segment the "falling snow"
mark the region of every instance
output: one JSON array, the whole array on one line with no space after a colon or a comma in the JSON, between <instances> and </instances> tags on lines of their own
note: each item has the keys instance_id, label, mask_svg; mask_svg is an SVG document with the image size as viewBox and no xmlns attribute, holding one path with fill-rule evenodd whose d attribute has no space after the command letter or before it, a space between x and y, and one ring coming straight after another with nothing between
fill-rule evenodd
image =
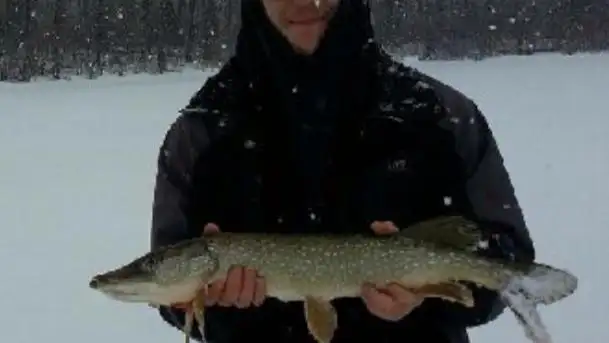
<instances>
[{"instance_id":1,"label":"falling snow","mask_svg":"<svg viewBox=\"0 0 609 343\"><path fill-rule=\"evenodd\" d=\"M43 82L16 85L0 83L0 145L5 148L0 157L2 168L0 180L0 226L4 228L0 248L4 283L0 283L3 305L10 310L2 318L5 342L72 342L102 343L110 339L156 343L176 342L182 338L180 332L164 324L155 311L145 306L114 303L89 291L85 284L93 273L122 262L148 249L151 205L159 146L166 131L187 101L209 74L185 72L156 76L140 75L121 78L103 77L95 81ZM486 115L499 143L537 249L537 257L542 261L570 269L582 279L581 290L574 296L550 307L539 308L555 343L587 342L605 343L609 334L606 317L609 300L604 294L609 272L602 262L607 260L606 243L609 239L606 211L608 205L609 143L606 97L609 86L609 55L583 55L567 56L541 55L522 57L505 57L479 62L423 63L408 59L418 68L449 83L474 99ZM470 330L473 342L511 343L524 341L513 315L505 314L491 324ZM36 331L27 323L37 323Z\"/></svg>"}]
</instances>

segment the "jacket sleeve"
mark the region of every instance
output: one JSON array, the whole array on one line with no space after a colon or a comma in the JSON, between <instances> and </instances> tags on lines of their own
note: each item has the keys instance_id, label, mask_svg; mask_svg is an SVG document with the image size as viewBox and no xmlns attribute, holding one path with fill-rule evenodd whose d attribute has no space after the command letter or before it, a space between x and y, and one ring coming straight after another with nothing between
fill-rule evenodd
<instances>
[{"instance_id":1,"label":"jacket sleeve","mask_svg":"<svg viewBox=\"0 0 609 343\"><path fill-rule=\"evenodd\" d=\"M186 114L182 114L171 126L166 134L158 155L157 170L154 193L152 217L151 240L151 250L161 246L171 244L200 235L201 231L192 227L190 212L191 204L191 197L196 163L201 153L206 149L209 142L204 126L196 122Z\"/></svg>"},{"instance_id":2,"label":"jacket sleeve","mask_svg":"<svg viewBox=\"0 0 609 343\"><path fill-rule=\"evenodd\" d=\"M521 261L532 261L535 257L535 251L509 175L496 141L484 116L472 102L462 113L469 117L454 127L456 148L463 162L462 178L458 187L458 191L453 202L459 211L479 222L489 239L490 245L482 254L489 256ZM490 290L470 285L475 298L475 307L467 308L460 305L434 299L427 299L419 310L412 313L430 318L437 318L447 325L472 327L485 324L497 318L505 308L498 294Z\"/></svg>"},{"instance_id":3,"label":"jacket sleeve","mask_svg":"<svg viewBox=\"0 0 609 343\"><path fill-rule=\"evenodd\" d=\"M199 186L201 175L206 173L204 164L200 162L202 154L208 151L210 147L210 134L195 107L189 110L178 117L168 130L158 154L158 162L153 204L151 236L151 249L196 237L202 234L201 222L206 222L201 217L202 210L197 195L193 193L201 190ZM216 306L206 307L206 335L209 340L224 340L240 333L233 328L238 326L242 328L255 325L255 321L249 320L257 315L256 309L238 310ZM183 310L162 306L158 310L162 320L181 331L185 323L185 314ZM196 341L203 341L196 322L189 336Z\"/></svg>"},{"instance_id":4,"label":"jacket sleeve","mask_svg":"<svg viewBox=\"0 0 609 343\"><path fill-rule=\"evenodd\" d=\"M158 154L157 171L154 193L150 241L151 249L171 244L200 235L202 229L194 227L190 213L193 206L192 200L193 178L197 161L200 155L209 145L209 140L203 125L187 114L181 114L171 126L167 132ZM162 318L171 325L180 329L184 323L184 315L183 311L162 307L158 310ZM193 330L193 338L200 340L197 330Z\"/></svg>"}]
</instances>

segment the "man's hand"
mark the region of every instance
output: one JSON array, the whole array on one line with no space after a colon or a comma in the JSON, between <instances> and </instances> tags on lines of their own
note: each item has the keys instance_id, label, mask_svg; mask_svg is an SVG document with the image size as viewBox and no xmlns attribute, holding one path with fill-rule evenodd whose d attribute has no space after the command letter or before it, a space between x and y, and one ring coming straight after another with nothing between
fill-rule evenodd
<instances>
[{"instance_id":1,"label":"man's hand","mask_svg":"<svg viewBox=\"0 0 609 343\"><path fill-rule=\"evenodd\" d=\"M373 314L383 319L390 321L398 321L404 317L422 303L423 298L397 284L381 285L363 284L361 291L361 296L369 311ZM376 221L370 226L374 233L380 235L393 234L398 232L398 228L391 222L380 222Z\"/></svg>"},{"instance_id":2,"label":"man's hand","mask_svg":"<svg viewBox=\"0 0 609 343\"><path fill-rule=\"evenodd\" d=\"M252 306L259 306L263 303L266 296L266 284L264 278L257 275L256 270L239 266L232 266L228 272L226 279L217 280L211 283L207 289L207 293L205 297L207 306L216 305L228 307L233 306L240 308L246 308ZM221 231L217 225L210 223L204 227L204 235L210 235Z\"/></svg>"},{"instance_id":3,"label":"man's hand","mask_svg":"<svg viewBox=\"0 0 609 343\"><path fill-rule=\"evenodd\" d=\"M257 275L256 271L252 269L239 266L232 266L228 271L226 279L216 280L202 289L206 307L216 305L227 307L231 307L246 308L252 306L259 306L264 302L266 295L266 284L264 278ZM221 231L216 224L210 223L205 226L203 230L203 235L212 235ZM173 307L185 309L190 308L190 303L185 304L175 304Z\"/></svg>"}]
</instances>

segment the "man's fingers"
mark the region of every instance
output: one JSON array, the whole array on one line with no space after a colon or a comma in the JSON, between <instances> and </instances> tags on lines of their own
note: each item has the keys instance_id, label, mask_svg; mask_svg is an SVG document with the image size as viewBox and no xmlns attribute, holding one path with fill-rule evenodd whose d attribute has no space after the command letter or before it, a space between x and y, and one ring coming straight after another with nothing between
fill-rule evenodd
<instances>
[{"instance_id":1,"label":"man's fingers","mask_svg":"<svg viewBox=\"0 0 609 343\"><path fill-rule=\"evenodd\" d=\"M211 306L216 305L219 301L224 289L224 287L226 280L217 280L208 285L207 290L205 297L205 306ZM203 236L217 233L220 231L218 225L214 223L209 223L204 226L203 231Z\"/></svg>"},{"instance_id":2,"label":"man's fingers","mask_svg":"<svg viewBox=\"0 0 609 343\"><path fill-rule=\"evenodd\" d=\"M266 294L266 288L263 281L258 278L255 270L238 266L234 266L229 269L225 280L218 281L214 282L208 287L206 299L206 306L211 306L217 304L221 306L235 306L241 308L249 307L253 304L261 304ZM212 235L220 232L219 226L214 223L207 223L203 229L203 235Z\"/></svg>"},{"instance_id":3,"label":"man's fingers","mask_svg":"<svg viewBox=\"0 0 609 343\"><path fill-rule=\"evenodd\" d=\"M171 307L176 309L180 309L185 311L190 309L192 306L192 304L188 302L186 303L179 303L171 304Z\"/></svg>"},{"instance_id":4,"label":"man's fingers","mask_svg":"<svg viewBox=\"0 0 609 343\"><path fill-rule=\"evenodd\" d=\"M207 293L205 299L206 306L212 306L218 303L219 300L223 292L225 283L226 280L219 280L210 284L207 288Z\"/></svg>"},{"instance_id":5,"label":"man's fingers","mask_svg":"<svg viewBox=\"0 0 609 343\"><path fill-rule=\"evenodd\" d=\"M369 311L379 317L388 320L398 320L409 313L415 308L420 305L423 299L407 289L397 284L391 284L387 286L378 288L373 285L363 285L361 296Z\"/></svg>"},{"instance_id":6,"label":"man's fingers","mask_svg":"<svg viewBox=\"0 0 609 343\"><path fill-rule=\"evenodd\" d=\"M217 224L213 223L209 223L205 225L203 229L203 235L214 234L220 232L219 226Z\"/></svg>"},{"instance_id":7,"label":"man's fingers","mask_svg":"<svg viewBox=\"0 0 609 343\"><path fill-rule=\"evenodd\" d=\"M401 305L407 305L410 307L414 307L419 305L422 301L421 297L409 290L403 287L398 284L392 283L387 286L386 289L389 294L395 301Z\"/></svg>"},{"instance_id":8,"label":"man's fingers","mask_svg":"<svg viewBox=\"0 0 609 343\"><path fill-rule=\"evenodd\" d=\"M389 221L374 221L370 226L374 233L378 235L384 235L397 233L399 230L395 224L393 222Z\"/></svg>"},{"instance_id":9,"label":"man's fingers","mask_svg":"<svg viewBox=\"0 0 609 343\"><path fill-rule=\"evenodd\" d=\"M264 278L259 276L257 276L255 281L256 287L255 285L254 299L253 301L254 305L258 306L262 305L266 297L266 283Z\"/></svg>"},{"instance_id":10,"label":"man's fingers","mask_svg":"<svg viewBox=\"0 0 609 343\"><path fill-rule=\"evenodd\" d=\"M244 268L238 266L234 266L228 271L225 285L224 290L219 303L223 306L233 306L237 301L241 292L243 283L243 272Z\"/></svg>"},{"instance_id":11,"label":"man's fingers","mask_svg":"<svg viewBox=\"0 0 609 343\"><path fill-rule=\"evenodd\" d=\"M363 285L361 295L364 302L370 311L378 315L381 315L391 310L393 306L395 301L390 295L384 294L378 290L376 288L374 285L367 284Z\"/></svg>"},{"instance_id":12,"label":"man's fingers","mask_svg":"<svg viewBox=\"0 0 609 343\"><path fill-rule=\"evenodd\" d=\"M249 307L252 303L254 299L254 295L255 291L257 274L256 271L250 268L243 268L243 274L242 287L237 299L236 306L242 308Z\"/></svg>"}]
</instances>

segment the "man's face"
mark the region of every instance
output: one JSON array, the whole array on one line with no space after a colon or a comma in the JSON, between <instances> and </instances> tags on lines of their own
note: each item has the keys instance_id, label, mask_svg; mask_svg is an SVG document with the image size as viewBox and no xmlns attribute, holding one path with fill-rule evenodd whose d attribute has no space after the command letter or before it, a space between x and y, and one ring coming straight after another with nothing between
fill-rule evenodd
<instances>
[{"instance_id":1,"label":"man's face","mask_svg":"<svg viewBox=\"0 0 609 343\"><path fill-rule=\"evenodd\" d=\"M317 6L315 0L262 0L267 14L270 20L289 41L296 51L306 54L312 54L316 49L328 25L329 21L332 17L338 4L342 0L319 0L319 6Z\"/></svg>"}]
</instances>

